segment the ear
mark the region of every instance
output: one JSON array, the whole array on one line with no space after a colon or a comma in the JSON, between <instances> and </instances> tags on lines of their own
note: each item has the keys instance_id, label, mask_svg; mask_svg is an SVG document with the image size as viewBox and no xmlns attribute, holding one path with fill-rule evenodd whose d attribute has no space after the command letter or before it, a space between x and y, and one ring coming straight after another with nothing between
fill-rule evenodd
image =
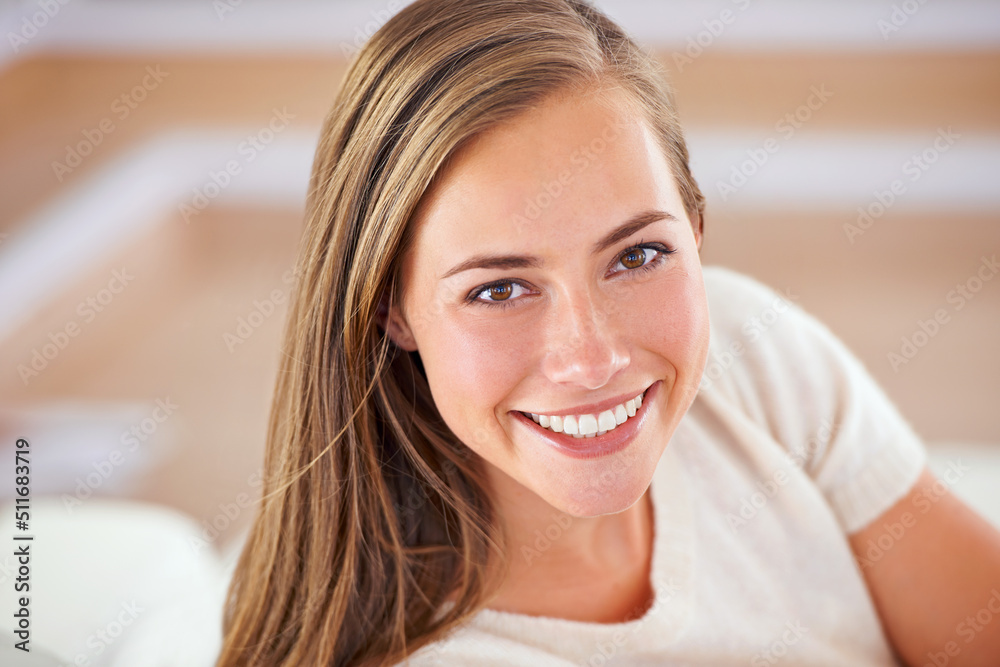
<instances>
[{"instance_id":1,"label":"ear","mask_svg":"<svg viewBox=\"0 0 1000 667\"><path fill-rule=\"evenodd\" d=\"M378 323L396 345L407 351L417 351L417 346L411 330L407 323L406 319L397 304L388 305L388 297L383 296L378 306L376 315Z\"/></svg>"}]
</instances>

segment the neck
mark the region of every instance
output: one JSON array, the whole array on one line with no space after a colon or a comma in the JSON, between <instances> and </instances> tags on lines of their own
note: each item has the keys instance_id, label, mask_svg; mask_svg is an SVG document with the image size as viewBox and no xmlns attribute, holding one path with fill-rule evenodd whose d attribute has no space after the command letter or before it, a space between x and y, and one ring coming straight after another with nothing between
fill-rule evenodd
<instances>
[{"instance_id":1,"label":"neck","mask_svg":"<svg viewBox=\"0 0 1000 667\"><path fill-rule=\"evenodd\" d=\"M649 487L638 501L622 512L594 517L574 517L558 510L513 480L494 486L494 502L506 533L510 568L500 590L488 605L496 610L599 622L616 622L640 616L652 599L650 580L654 534L654 521L651 492Z\"/></svg>"}]
</instances>

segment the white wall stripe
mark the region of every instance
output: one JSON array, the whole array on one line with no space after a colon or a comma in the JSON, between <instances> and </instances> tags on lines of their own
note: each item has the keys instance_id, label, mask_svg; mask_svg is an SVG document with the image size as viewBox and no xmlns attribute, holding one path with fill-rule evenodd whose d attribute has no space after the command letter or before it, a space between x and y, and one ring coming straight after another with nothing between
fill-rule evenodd
<instances>
[{"instance_id":1,"label":"white wall stripe","mask_svg":"<svg viewBox=\"0 0 1000 667\"><path fill-rule=\"evenodd\" d=\"M78 185L67 190L21 225L0 247L0 340L15 330L39 307L63 292L83 272L102 260L111 251L165 220L181 225L180 204L194 205L195 191L201 191L214 204L262 204L302 208L319 128L309 131L284 131L251 162L241 161L238 147L247 134L188 130L166 135L137 146ZM765 137L698 130L689 133L693 170L712 205L770 209L840 207L849 212L875 201L875 192L890 189L893 179L905 179L906 190L893 205L893 212L938 210L944 212L971 211L1000 213L1000 194L996 174L1000 173L1000 135L963 134L915 181L907 180L906 162L935 143L934 133L908 135L864 134L810 134L804 130L778 144L779 148L723 203L716 184L732 177L732 170L750 160L746 150L760 151ZM210 176L235 158L242 170L216 193ZM196 213L189 224L200 222Z\"/></svg>"},{"instance_id":2,"label":"white wall stripe","mask_svg":"<svg viewBox=\"0 0 1000 667\"><path fill-rule=\"evenodd\" d=\"M1000 134L969 134L956 128L919 133L809 133L805 128L788 138L777 132L752 138L731 131L691 132L688 140L693 172L703 192L716 205L774 209L796 206L805 208L854 207L874 202L877 193L891 189L894 181L900 181L892 211L940 210L1000 212ZM768 154L764 143L770 138L775 142L766 146L777 149ZM747 176L744 186L738 174ZM722 184L735 187L735 193Z\"/></svg>"},{"instance_id":3,"label":"white wall stripe","mask_svg":"<svg viewBox=\"0 0 1000 667\"><path fill-rule=\"evenodd\" d=\"M0 7L0 29L4 37L0 52L0 66L24 55L41 53L157 54L240 53L272 52L339 54L346 47L358 45L410 0L302 0L270 3L247 0L144 0L140 2L111 2L92 0L23 0ZM693 39L712 49L759 50L959 50L1000 48L1000 3L989 0L953 0L946 2L923 0L881 0L874 2L775 0L693 0L665 2L661 0L598 0L598 4L617 20L635 37L648 46L683 51ZM47 17L41 6L60 8ZM10 36L32 34L25 42Z\"/></svg>"}]
</instances>

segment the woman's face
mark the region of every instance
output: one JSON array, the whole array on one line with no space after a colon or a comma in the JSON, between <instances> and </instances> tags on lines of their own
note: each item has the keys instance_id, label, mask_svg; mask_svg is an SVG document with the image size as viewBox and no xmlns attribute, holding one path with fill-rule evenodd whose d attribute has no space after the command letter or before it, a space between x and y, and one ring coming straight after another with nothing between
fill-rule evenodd
<instances>
[{"instance_id":1,"label":"woman's face","mask_svg":"<svg viewBox=\"0 0 1000 667\"><path fill-rule=\"evenodd\" d=\"M621 92L552 98L538 108L475 139L456 154L416 213L414 242L404 261L402 305L390 311L389 333L401 347L419 352L435 403L452 432L485 460L493 492L523 499L531 494L574 516L593 516L626 510L643 495L672 433L694 398L705 365L709 335L708 312L699 256L700 238L693 231L673 177L650 129L622 103ZM647 392L640 407L628 401Z\"/></svg>"}]
</instances>

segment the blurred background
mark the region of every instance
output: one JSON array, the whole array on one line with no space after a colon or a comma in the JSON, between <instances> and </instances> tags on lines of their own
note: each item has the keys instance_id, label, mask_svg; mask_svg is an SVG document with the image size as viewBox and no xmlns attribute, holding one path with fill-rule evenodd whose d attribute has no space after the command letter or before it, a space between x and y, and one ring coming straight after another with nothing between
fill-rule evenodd
<instances>
[{"instance_id":1,"label":"blurred background","mask_svg":"<svg viewBox=\"0 0 1000 667\"><path fill-rule=\"evenodd\" d=\"M49 527L32 527L43 541L48 530L70 532L84 515L101 525L80 537L110 545L145 540L178 562L224 561L235 553L257 497L265 431L312 156L320 127L351 57L373 32L407 3L400 0L286 1L220 0L30 0L0 2L0 412L1 497L12 498L14 440L25 436L32 446L32 495L50 511ZM858 356L928 445L938 469L959 459L971 468L952 489L1000 526L1000 522L1000 328L1000 2L860 2L598 0L598 4L660 58L675 90L696 176L708 199L703 264L723 264L771 285L823 321ZM59 657L129 664L127 641L88 641L120 619L132 590L122 586L88 626L66 632L40 617L36 638ZM59 600L65 579L83 577L43 549L37 560L39 599ZM149 513L122 515L109 498L148 503ZM150 605L175 581L164 575L156 586L140 580ZM157 542L160 519L186 539ZM0 564L6 611L11 557ZM196 579L180 567L176 582Z\"/></svg>"}]
</instances>

